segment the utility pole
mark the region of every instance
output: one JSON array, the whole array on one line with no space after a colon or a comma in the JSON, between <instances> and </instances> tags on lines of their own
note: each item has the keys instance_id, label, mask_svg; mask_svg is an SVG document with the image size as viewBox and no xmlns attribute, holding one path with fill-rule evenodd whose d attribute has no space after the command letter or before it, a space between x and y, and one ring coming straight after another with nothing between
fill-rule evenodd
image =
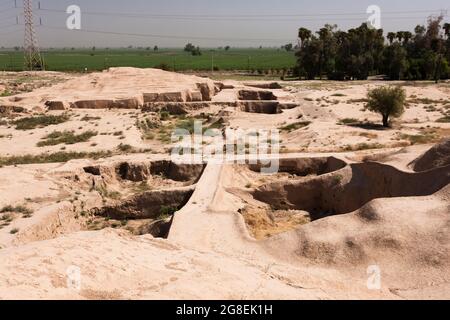
<instances>
[{"instance_id":1,"label":"utility pole","mask_svg":"<svg viewBox=\"0 0 450 320\"><path fill-rule=\"evenodd\" d=\"M25 31L24 44L25 66L26 69L31 71L38 70L44 70L44 64L38 46L36 34L34 28L33 13L33 9L32 0L23 0L24 9Z\"/></svg>"}]
</instances>

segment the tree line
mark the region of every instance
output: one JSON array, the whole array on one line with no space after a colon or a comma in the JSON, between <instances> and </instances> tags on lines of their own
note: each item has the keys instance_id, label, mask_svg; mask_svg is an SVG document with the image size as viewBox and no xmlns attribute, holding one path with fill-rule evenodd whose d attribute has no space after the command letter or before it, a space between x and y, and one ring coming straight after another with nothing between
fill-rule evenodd
<instances>
[{"instance_id":1,"label":"tree line","mask_svg":"<svg viewBox=\"0 0 450 320\"><path fill-rule=\"evenodd\" d=\"M360 27L351 29L346 32L337 29L336 25L327 24L315 34L306 28L300 28L298 34L300 40L299 47L296 53L297 59L297 64L295 68L295 75L306 79L327 78L333 80L366 80L369 76L382 74L393 80L431 80L448 79L450 75L449 63L450 59L450 23L442 24L443 17L429 17L427 26L418 25L413 33L408 31L388 32L385 39L383 29L374 29L364 22Z\"/></svg>"}]
</instances>

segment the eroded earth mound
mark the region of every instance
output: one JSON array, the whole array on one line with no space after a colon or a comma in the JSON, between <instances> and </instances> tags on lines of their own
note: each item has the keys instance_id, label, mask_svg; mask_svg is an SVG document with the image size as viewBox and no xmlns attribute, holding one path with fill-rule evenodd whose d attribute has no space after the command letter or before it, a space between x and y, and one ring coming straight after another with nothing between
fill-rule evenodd
<instances>
[{"instance_id":1,"label":"eroded earth mound","mask_svg":"<svg viewBox=\"0 0 450 320\"><path fill-rule=\"evenodd\" d=\"M52 86L35 86L33 91L22 90L0 99L0 299L345 299L450 299L450 166L446 99L449 87L442 85L406 86L409 106L404 116L390 129L383 129L376 123L380 118L363 110L362 101L369 86L379 86L380 82L349 85L331 82L244 82L229 80L219 83L206 78L149 69L114 68L104 72L71 76ZM192 137L204 139L186 149L196 153L213 144L212 137L226 138L231 129L251 130L253 137L264 137L258 129L278 130L279 137L264 138L264 144L279 153L258 155L263 158L255 161L251 142L242 144L244 162L178 162L173 158L176 142L171 135L175 129L182 129ZM220 149L238 146L218 140ZM267 160L276 161L275 170L268 170ZM202 134L207 131L216 133L205 139ZM431 109L426 105L430 101L437 105ZM194 125L197 121L203 126L199 131Z\"/></svg>"}]
</instances>

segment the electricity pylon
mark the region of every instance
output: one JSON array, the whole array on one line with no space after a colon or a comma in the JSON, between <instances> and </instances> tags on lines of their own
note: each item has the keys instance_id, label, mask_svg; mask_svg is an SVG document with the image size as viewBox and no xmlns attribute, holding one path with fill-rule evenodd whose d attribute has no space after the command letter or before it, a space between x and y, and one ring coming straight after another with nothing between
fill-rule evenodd
<instances>
[{"instance_id":1,"label":"electricity pylon","mask_svg":"<svg viewBox=\"0 0 450 320\"><path fill-rule=\"evenodd\" d=\"M25 63L25 68L30 71L39 70L44 70L44 65L43 60L40 53L34 28L32 0L24 0L24 9L25 31L24 45Z\"/></svg>"}]
</instances>

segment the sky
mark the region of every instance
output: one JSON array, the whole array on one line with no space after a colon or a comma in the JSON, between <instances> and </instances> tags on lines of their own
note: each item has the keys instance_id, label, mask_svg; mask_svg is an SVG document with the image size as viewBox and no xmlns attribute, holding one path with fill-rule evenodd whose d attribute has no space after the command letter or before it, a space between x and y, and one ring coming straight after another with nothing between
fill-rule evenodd
<instances>
[{"instance_id":1,"label":"sky","mask_svg":"<svg viewBox=\"0 0 450 320\"><path fill-rule=\"evenodd\" d=\"M441 10L450 9L449 0L429 0L425 1L399 0L342 0L338 1L324 0L141 0L34 0L33 4L37 38L41 47L117 47L136 46L183 47L188 41L203 47L233 46L240 47L278 46L288 43L296 43L298 27L305 27L315 31L326 23L335 24L343 30L358 26L369 18L366 12L369 5L378 5L381 10L381 26L385 31L412 30L418 24L425 24L429 14L438 15ZM17 9L14 0L0 0L0 47L23 46L23 0L17 0ZM69 5L78 5L81 10L81 31L67 30L66 21L69 16L65 11ZM18 14L19 25L15 24ZM445 20L450 20L447 14Z\"/></svg>"}]
</instances>

